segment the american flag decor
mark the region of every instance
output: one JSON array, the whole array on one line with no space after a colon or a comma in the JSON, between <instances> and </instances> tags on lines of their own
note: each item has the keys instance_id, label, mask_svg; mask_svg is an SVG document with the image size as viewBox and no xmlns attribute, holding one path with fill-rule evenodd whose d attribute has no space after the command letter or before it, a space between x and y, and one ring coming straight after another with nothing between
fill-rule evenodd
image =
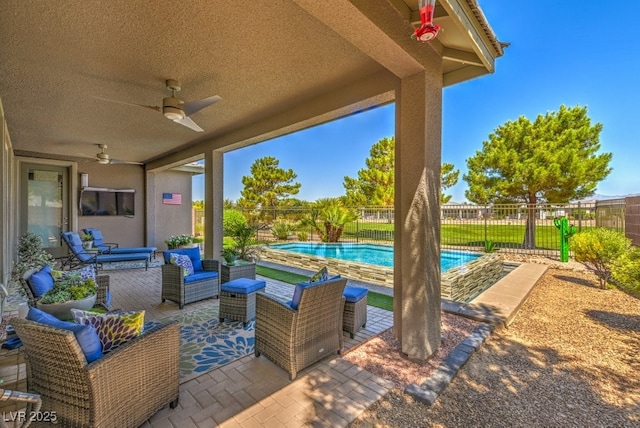
<instances>
[{"instance_id":1,"label":"american flag decor","mask_svg":"<svg viewBox=\"0 0 640 428\"><path fill-rule=\"evenodd\" d=\"M163 193L162 198L163 204L176 205L181 205L181 194L175 193Z\"/></svg>"}]
</instances>

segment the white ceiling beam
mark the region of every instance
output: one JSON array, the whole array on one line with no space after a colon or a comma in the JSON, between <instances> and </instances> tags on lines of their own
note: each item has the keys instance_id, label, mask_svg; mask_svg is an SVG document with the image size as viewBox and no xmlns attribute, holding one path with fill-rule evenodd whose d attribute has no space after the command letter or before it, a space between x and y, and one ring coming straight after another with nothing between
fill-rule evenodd
<instances>
[{"instance_id":1,"label":"white ceiling beam","mask_svg":"<svg viewBox=\"0 0 640 428\"><path fill-rule=\"evenodd\" d=\"M443 86L449 86L468 80L482 76L486 74L486 70L484 67L472 66L471 65L466 67L454 70L443 75Z\"/></svg>"},{"instance_id":2,"label":"white ceiling beam","mask_svg":"<svg viewBox=\"0 0 640 428\"><path fill-rule=\"evenodd\" d=\"M465 2L461 0L439 0L440 5L444 8L449 16L459 25L461 30L470 37L472 44L474 50L484 66L489 73L493 73L495 69L495 56L491 53L487 47L489 43L483 33L481 33L480 29L473 25L472 13Z\"/></svg>"},{"instance_id":3,"label":"white ceiling beam","mask_svg":"<svg viewBox=\"0 0 640 428\"><path fill-rule=\"evenodd\" d=\"M469 65L484 66L483 62L481 61L475 53L460 50L451 48L447 48L443 48L442 56L444 60L449 60Z\"/></svg>"}]
</instances>

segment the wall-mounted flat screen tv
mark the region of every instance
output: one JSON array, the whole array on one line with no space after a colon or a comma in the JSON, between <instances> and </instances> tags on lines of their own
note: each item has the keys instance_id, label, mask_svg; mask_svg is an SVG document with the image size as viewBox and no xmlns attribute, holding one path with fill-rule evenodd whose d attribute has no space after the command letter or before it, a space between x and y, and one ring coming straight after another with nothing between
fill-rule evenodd
<instances>
[{"instance_id":1,"label":"wall-mounted flat screen tv","mask_svg":"<svg viewBox=\"0 0 640 428\"><path fill-rule=\"evenodd\" d=\"M81 214L87 216L133 216L135 212L134 206L135 202L135 193L131 191L117 191L89 190L83 190L81 193L80 202Z\"/></svg>"}]
</instances>

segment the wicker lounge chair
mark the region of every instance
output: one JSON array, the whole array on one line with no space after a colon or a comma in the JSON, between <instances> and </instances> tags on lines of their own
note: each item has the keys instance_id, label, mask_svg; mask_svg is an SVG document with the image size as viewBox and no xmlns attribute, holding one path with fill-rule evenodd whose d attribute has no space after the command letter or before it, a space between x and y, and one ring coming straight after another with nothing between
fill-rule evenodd
<instances>
[{"instance_id":1,"label":"wicker lounge chair","mask_svg":"<svg viewBox=\"0 0 640 428\"><path fill-rule=\"evenodd\" d=\"M164 251L164 258L165 264L161 266L162 272L162 303L166 300L170 300L178 303L180 310L186 304L205 299L217 296L219 297L220 291L219 264L217 260L200 258L200 252L198 248ZM170 263L171 254L187 255L191 260L195 272L191 275L185 276L184 271L182 267Z\"/></svg>"},{"instance_id":2,"label":"wicker lounge chair","mask_svg":"<svg viewBox=\"0 0 640 428\"><path fill-rule=\"evenodd\" d=\"M93 240L93 247L100 251L101 254L120 254L143 253L148 253L155 258L157 247L148 247L144 246L140 247L120 247L118 243L111 243L105 242L101 230L94 228L86 228L82 230L86 234L91 236Z\"/></svg>"},{"instance_id":3,"label":"wicker lounge chair","mask_svg":"<svg viewBox=\"0 0 640 428\"><path fill-rule=\"evenodd\" d=\"M151 252L137 253L115 254L102 254L89 252L84 249L79 235L75 232L64 232L60 235L69 248L70 254L62 263L63 268L67 267L71 269L80 266L89 265L93 266L96 271L101 267L103 263L123 262L132 261L145 261L145 270L148 268Z\"/></svg>"},{"instance_id":4,"label":"wicker lounge chair","mask_svg":"<svg viewBox=\"0 0 640 428\"><path fill-rule=\"evenodd\" d=\"M314 283L302 288L297 309L293 309L290 303L284 303L268 295L257 293L256 300L255 354L257 358L262 354L289 373L292 381L298 372L332 353L341 353L343 344L343 312L344 300L343 293L347 279L334 279L323 282Z\"/></svg>"},{"instance_id":5,"label":"wicker lounge chair","mask_svg":"<svg viewBox=\"0 0 640 428\"><path fill-rule=\"evenodd\" d=\"M29 393L39 394L42 400L41 413L55 413L59 426L88 427L137 427L169 403L173 409L177 405L179 392L179 324L175 322L155 327L88 364L73 332L52 327L32 321L12 318L11 323L22 341L27 374L27 388Z\"/></svg>"}]
</instances>

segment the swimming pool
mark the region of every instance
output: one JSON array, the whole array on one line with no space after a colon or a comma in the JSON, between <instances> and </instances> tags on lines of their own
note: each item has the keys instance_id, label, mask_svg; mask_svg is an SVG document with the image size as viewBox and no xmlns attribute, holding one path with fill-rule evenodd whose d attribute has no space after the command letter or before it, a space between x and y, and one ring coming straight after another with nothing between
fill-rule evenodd
<instances>
[{"instance_id":1,"label":"swimming pool","mask_svg":"<svg viewBox=\"0 0 640 428\"><path fill-rule=\"evenodd\" d=\"M388 246L364 243L302 243L298 242L296 243L272 244L271 248L322 257L376 265L387 267L393 267L393 247ZM479 254L468 252L441 250L441 268L442 272L462 265L480 257Z\"/></svg>"}]
</instances>

